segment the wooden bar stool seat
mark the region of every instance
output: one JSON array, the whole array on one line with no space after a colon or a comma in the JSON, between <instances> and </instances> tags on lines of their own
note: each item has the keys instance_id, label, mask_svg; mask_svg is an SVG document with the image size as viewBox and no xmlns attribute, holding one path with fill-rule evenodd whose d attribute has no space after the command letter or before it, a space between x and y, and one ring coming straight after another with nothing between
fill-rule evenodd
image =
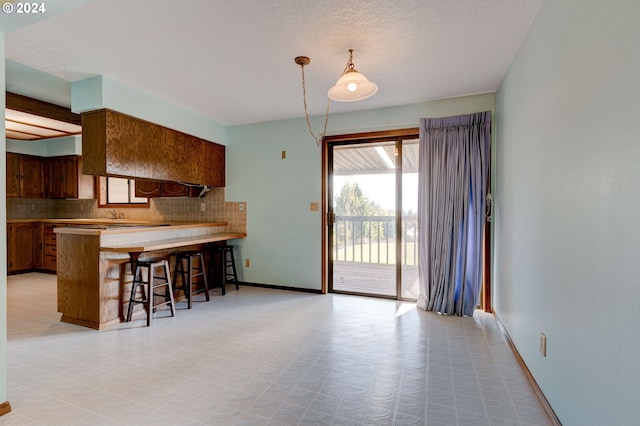
<instances>
[{"instance_id":1,"label":"wooden bar stool seat","mask_svg":"<svg viewBox=\"0 0 640 426\"><path fill-rule=\"evenodd\" d=\"M205 267L204 256L202 251L182 251L174 254L176 257L176 262L174 270L174 291L182 289L187 300L188 309L192 309L192 295L204 292L206 302L210 300L209 293L209 289ZM194 291L193 288L194 283L197 284L195 278L200 277L202 287ZM177 287L180 280L181 286Z\"/></svg>"},{"instance_id":2,"label":"wooden bar stool seat","mask_svg":"<svg viewBox=\"0 0 640 426\"><path fill-rule=\"evenodd\" d=\"M172 284L170 276L169 263L166 258L154 258L152 259L137 259L134 264L134 279L132 284L128 307L127 311L126 322L131 321L134 304L143 304L147 315L147 326L151 325L153 315L157 307L167 305L170 309L171 317L175 316L173 290ZM163 298L164 302L156 303L156 298ZM140 291L141 298L136 298L138 290ZM164 288L164 292L160 293L158 290ZM156 274L160 271L160 275Z\"/></svg>"}]
</instances>

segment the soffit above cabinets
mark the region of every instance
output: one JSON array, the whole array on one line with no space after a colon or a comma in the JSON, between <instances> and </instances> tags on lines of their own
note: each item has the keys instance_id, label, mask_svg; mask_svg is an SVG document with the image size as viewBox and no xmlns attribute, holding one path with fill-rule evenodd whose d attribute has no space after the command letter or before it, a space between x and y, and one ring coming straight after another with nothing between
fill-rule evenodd
<instances>
[{"instance_id":1,"label":"soffit above cabinets","mask_svg":"<svg viewBox=\"0 0 640 426\"><path fill-rule=\"evenodd\" d=\"M5 125L6 137L12 139L30 141L82 134L81 117L71 112L68 108L13 93L7 91L6 96Z\"/></svg>"}]
</instances>

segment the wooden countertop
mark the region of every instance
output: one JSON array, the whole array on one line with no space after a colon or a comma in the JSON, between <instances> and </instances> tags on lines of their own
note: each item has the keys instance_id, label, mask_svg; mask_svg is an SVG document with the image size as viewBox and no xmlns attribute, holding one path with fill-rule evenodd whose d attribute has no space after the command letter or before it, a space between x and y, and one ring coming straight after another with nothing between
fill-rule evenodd
<instances>
[{"instance_id":1,"label":"wooden countertop","mask_svg":"<svg viewBox=\"0 0 640 426\"><path fill-rule=\"evenodd\" d=\"M100 251L134 253L138 253L183 247L190 245L204 244L214 242L231 240L232 239L245 238L248 234L231 232L229 233L223 233L200 236L167 239L144 242L129 243L106 245L100 247Z\"/></svg>"}]
</instances>

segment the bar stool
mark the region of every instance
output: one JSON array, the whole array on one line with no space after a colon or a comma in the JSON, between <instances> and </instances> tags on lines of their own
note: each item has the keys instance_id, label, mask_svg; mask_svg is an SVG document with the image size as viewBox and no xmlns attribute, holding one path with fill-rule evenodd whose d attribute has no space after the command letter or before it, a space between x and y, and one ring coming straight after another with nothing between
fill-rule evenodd
<instances>
[{"instance_id":1,"label":"bar stool","mask_svg":"<svg viewBox=\"0 0 640 426\"><path fill-rule=\"evenodd\" d=\"M210 301L209 292L209 288L205 271L205 265L203 251L185 251L175 253L176 258L176 262L174 270L174 290L177 290L178 278L180 278L182 283L182 288L187 299L188 310L192 308L192 296L197 293L204 292L206 301ZM193 291L194 278L202 276L203 288ZM193 261L197 259L197 264ZM186 260L186 269L185 267Z\"/></svg>"},{"instance_id":2,"label":"bar stool","mask_svg":"<svg viewBox=\"0 0 640 426\"><path fill-rule=\"evenodd\" d=\"M137 303L143 304L147 314L147 326L151 325L153 314L159 306L167 305L170 307L171 317L175 316L173 291L170 276L169 263L166 258L154 258L145 260L137 259L135 262L134 275L127 313L126 322L131 321L133 309L133 305ZM155 304L155 301L156 297L164 297L164 302ZM136 291L140 288L141 298L136 300ZM156 289L165 287L164 294L156 292ZM163 275L156 275L157 268L161 268Z\"/></svg>"},{"instance_id":3,"label":"bar stool","mask_svg":"<svg viewBox=\"0 0 640 426\"><path fill-rule=\"evenodd\" d=\"M235 284L236 290L239 290L239 285L234 255L233 246L227 245L222 246L214 246L213 248L216 253L219 253L222 280L222 289L221 294L225 296L225 287L227 283ZM229 272L229 268L231 268L231 272Z\"/></svg>"}]
</instances>

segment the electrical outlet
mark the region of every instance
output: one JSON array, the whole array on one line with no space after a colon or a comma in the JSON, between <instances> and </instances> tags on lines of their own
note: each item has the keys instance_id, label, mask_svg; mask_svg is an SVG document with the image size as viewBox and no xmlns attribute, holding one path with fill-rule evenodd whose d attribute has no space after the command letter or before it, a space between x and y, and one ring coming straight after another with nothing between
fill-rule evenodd
<instances>
[{"instance_id":1,"label":"electrical outlet","mask_svg":"<svg viewBox=\"0 0 640 426\"><path fill-rule=\"evenodd\" d=\"M244 212L245 210L245 204L244 202L240 202L238 205L239 210L240 212Z\"/></svg>"},{"instance_id":2,"label":"electrical outlet","mask_svg":"<svg viewBox=\"0 0 640 426\"><path fill-rule=\"evenodd\" d=\"M200 208L201 212L205 212L206 210L206 203L202 202Z\"/></svg>"},{"instance_id":3,"label":"electrical outlet","mask_svg":"<svg viewBox=\"0 0 640 426\"><path fill-rule=\"evenodd\" d=\"M245 265L247 269L248 268L250 267L250 259L247 258L245 261Z\"/></svg>"},{"instance_id":4,"label":"electrical outlet","mask_svg":"<svg viewBox=\"0 0 640 426\"><path fill-rule=\"evenodd\" d=\"M539 350L543 357L547 357L546 356L547 343L545 334L541 333L540 334Z\"/></svg>"}]
</instances>

